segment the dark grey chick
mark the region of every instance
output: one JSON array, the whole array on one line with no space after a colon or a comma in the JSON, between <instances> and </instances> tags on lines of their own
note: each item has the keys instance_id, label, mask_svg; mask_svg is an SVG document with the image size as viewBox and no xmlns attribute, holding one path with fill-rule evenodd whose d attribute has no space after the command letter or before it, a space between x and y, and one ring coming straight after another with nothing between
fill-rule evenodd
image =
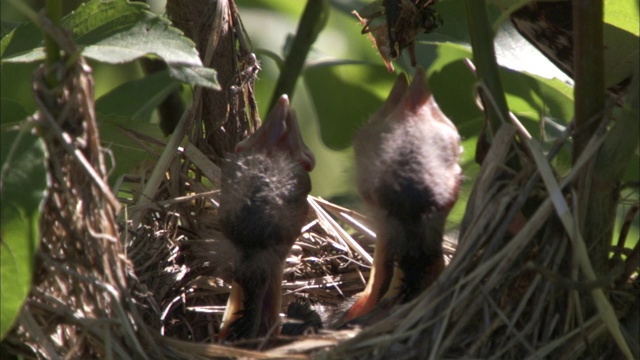
<instances>
[{"instance_id":1,"label":"dark grey chick","mask_svg":"<svg viewBox=\"0 0 640 360\"><path fill-rule=\"evenodd\" d=\"M249 339L279 334L279 313L281 306L281 286L284 262L287 254L302 230L308 211L307 196L312 188L308 173L314 166L315 160L313 155L303 142L294 111L290 108L287 96L283 95L260 128L252 135L237 145L236 154L229 159L223 168L219 211L218 215L222 232L231 242L237 250L234 266L234 274L231 293L223 319L220 337L226 340Z\"/></svg>"},{"instance_id":2,"label":"dark grey chick","mask_svg":"<svg viewBox=\"0 0 640 360\"><path fill-rule=\"evenodd\" d=\"M406 302L412 300L435 281L444 268L442 242L446 217L456 201L461 177L461 169L458 163L461 151L459 135L455 126L440 110L427 85L424 70L419 66L409 87L405 75L400 75L383 107L372 115L367 125L357 132L354 142L357 183L359 191L376 226L377 238L373 267L366 289L345 315L346 321L365 315L384 299L394 302Z\"/></svg>"}]
</instances>

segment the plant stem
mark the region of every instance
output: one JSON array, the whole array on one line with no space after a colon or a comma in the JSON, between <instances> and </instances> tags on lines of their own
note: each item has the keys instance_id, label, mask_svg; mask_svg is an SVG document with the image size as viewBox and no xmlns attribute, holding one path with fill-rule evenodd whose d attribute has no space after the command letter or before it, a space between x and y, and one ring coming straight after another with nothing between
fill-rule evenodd
<instances>
[{"instance_id":1,"label":"plant stem","mask_svg":"<svg viewBox=\"0 0 640 360\"><path fill-rule=\"evenodd\" d=\"M572 8L574 43L574 104L575 128L573 146L573 161L579 157L604 119L604 99L605 101L603 46L603 0L573 0ZM587 244L594 268L598 276L607 276L608 272L607 262L617 199L618 195L609 182L596 178L594 172L595 156L585 167L582 175L577 182L577 209L579 229L582 233ZM607 201L603 196L611 199Z\"/></svg>"},{"instance_id":2,"label":"plant stem","mask_svg":"<svg viewBox=\"0 0 640 360\"><path fill-rule=\"evenodd\" d=\"M269 112L276 103L279 97L283 94L287 94L292 100L296 82L302 71L304 62L311 47L320 32L327 23L329 12L329 7L328 0L308 0L304 11L299 23L296 35L290 50L285 60L278 79L269 107Z\"/></svg>"},{"instance_id":3,"label":"plant stem","mask_svg":"<svg viewBox=\"0 0 640 360\"><path fill-rule=\"evenodd\" d=\"M45 51L46 56L45 63L46 68L52 68L56 62L60 61L60 48L53 38L51 38L45 31L44 35ZM46 0L46 14L54 26L59 26L62 18L62 5L61 0ZM46 71L45 78L50 88L54 88L57 84L56 73L53 71Z\"/></svg>"},{"instance_id":4,"label":"plant stem","mask_svg":"<svg viewBox=\"0 0 640 360\"><path fill-rule=\"evenodd\" d=\"M574 76L575 84L574 93L575 119L576 129L573 146L573 159L577 159L600 123L596 119L601 118L605 102L603 32L603 0L573 0L573 7L574 57Z\"/></svg>"},{"instance_id":5,"label":"plant stem","mask_svg":"<svg viewBox=\"0 0 640 360\"><path fill-rule=\"evenodd\" d=\"M488 138L489 142L493 136L504 121L507 121L509 112L498 70L493 43L493 34L491 24L489 23L485 0L465 0L465 4L470 38L473 51L474 63L476 67L478 80L485 84L489 94L484 94L485 98L485 110L489 120Z\"/></svg>"}]
</instances>

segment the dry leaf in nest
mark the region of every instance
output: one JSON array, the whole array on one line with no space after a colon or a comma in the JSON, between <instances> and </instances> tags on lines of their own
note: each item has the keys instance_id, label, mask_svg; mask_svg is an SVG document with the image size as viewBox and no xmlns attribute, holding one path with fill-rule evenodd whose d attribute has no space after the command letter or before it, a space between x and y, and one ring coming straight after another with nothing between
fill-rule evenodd
<instances>
[{"instance_id":1,"label":"dry leaf in nest","mask_svg":"<svg viewBox=\"0 0 640 360\"><path fill-rule=\"evenodd\" d=\"M356 11L352 12L358 19L363 26L362 34L368 34L369 38L382 58L389 72L393 72L394 68L390 61L398 58L403 49L408 48L410 55L411 66L416 66L415 49L415 39L421 33L429 33L439 26L441 22L439 15L432 7L437 0L400 0L396 1L384 0L381 5L378 0L361 10L362 16ZM384 16L384 21L377 20Z\"/></svg>"}]
</instances>

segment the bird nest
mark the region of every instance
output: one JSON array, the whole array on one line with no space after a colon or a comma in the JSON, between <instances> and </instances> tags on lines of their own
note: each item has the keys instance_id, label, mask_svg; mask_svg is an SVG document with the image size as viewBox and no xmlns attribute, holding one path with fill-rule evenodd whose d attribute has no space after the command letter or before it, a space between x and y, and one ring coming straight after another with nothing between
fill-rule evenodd
<instances>
[{"instance_id":1,"label":"bird nest","mask_svg":"<svg viewBox=\"0 0 640 360\"><path fill-rule=\"evenodd\" d=\"M618 355L619 320L636 309L632 301L638 298L637 268L622 258L629 250L621 246L614 250L610 279L588 279L590 264L584 244L560 210L569 210L567 192L563 190L594 151L586 151L572 172L558 181L547 160L533 144L526 152L520 150L527 135L505 124L495 136L469 200L458 242L445 243L445 256L451 262L435 284L414 301L398 307L389 316L372 326L345 330L322 329L316 333L258 341L257 350L245 350L233 345L213 345L230 287L229 246L216 229L217 179L209 179L201 169L216 169L216 165L189 146L171 154L169 171L161 175L156 196L147 206L129 206L116 220L118 205L104 183L105 173L94 120L84 112L91 98L87 74L80 65L70 88L83 90L63 92L80 112L65 118L76 123L77 136L72 143L56 136L47 139L51 184L42 219L43 238L35 284L16 328L6 342L15 350L48 358L71 353L73 357L164 358L209 358L213 356L261 358L475 358L570 358ZM364 216L310 195L309 206L313 209L303 230L287 258L284 272L283 305L300 298L320 309L339 309L342 302L363 289L371 262L373 235ZM125 205L136 198L124 189L138 189L155 180L142 175L126 177L116 190ZM517 221L529 201L535 203L523 224ZM42 108L37 119L44 122L54 119L47 108ZM522 169L514 172L507 164L518 158ZM52 126L52 133L60 135L64 130ZM602 139L593 138L591 150Z\"/></svg>"}]
</instances>

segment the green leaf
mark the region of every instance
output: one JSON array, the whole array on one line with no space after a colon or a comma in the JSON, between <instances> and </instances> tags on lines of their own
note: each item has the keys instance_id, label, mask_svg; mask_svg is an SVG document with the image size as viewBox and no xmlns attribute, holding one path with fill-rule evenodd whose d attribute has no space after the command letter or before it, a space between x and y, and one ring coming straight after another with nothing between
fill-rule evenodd
<instances>
[{"instance_id":1,"label":"green leaf","mask_svg":"<svg viewBox=\"0 0 640 360\"><path fill-rule=\"evenodd\" d=\"M462 140L463 151L460 163L463 169L464 179L475 179L480 167L475 163L475 152L478 135L482 127L484 116L476 105L474 88L476 81L475 77L462 61L466 58L471 58L471 51L463 46L451 44L442 44L440 45L431 45L419 46L421 52L431 53L435 55L435 59L432 64L427 70L428 83L441 110L455 123ZM460 223L465 211L467 200L471 192L473 181L464 180L460 188L459 199L452 210L447 221L449 225L455 227Z\"/></svg>"},{"instance_id":2,"label":"green leaf","mask_svg":"<svg viewBox=\"0 0 640 360\"><path fill-rule=\"evenodd\" d=\"M11 31L20 25L22 23L6 21L2 20L1 22L0 20L0 37L4 37L6 35Z\"/></svg>"},{"instance_id":3,"label":"green leaf","mask_svg":"<svg viewBox=\"0 0 640 360\"><path fill-rule=\"evenodd\" d=\"M634 73L636 67L635 62L639 55L640 28L638 27L639 17L638 0L605 0L604 5L604 16L605 74L605 85L608 87L614 86ZM495 5L501 10L508 14L512 11L530 2L526 0L489 0L488 3ZM502 19L506 19L505 13Z\"/></svg>"},{"instance_id":4,"label":"green leaf","mask_svg":"<svg viewBox=\"0 0 640 360\"><path fill-rule=\"evenodd\" d=\"M99 61L113 64L129 62L144 56L154 56L162 58L171 67L176 67L175 73L181 75L180 79L196 85L218 88L213 70L204 68L192 41L183 35L181 31L173 27L167 19L147 11L148 5L138 2L128 2L124 0L105 1L93 0L80 6L77 10L63 18L62 25L73 32L75 42L82 50L82 55ZM27 24L17 28L0 41L0 55L6 62L29 62L41 60L44 56L41 40L41 33L34 24Z\"/></svg>"},{"instance_id":5,"label":"green leaf","mask_svg":"<svg viewBox=\"0 0 640 360\"><path fill-rule=\"evenodd\" d=\"M36 26L32 23L26 23L17 27L4 36L0 41L0 56L3 62L5 61L5 57L15 56L26 53L33 50L39 46L39 57L41 60L44 56L42 45L42 34Z\"/></svg>"},{"instance_id":6,"label":"green leaf","mask_svg":"<svg viewBox=\"0 0 640 360\"><path fill-rule=\"evenodd\" d=\"M5 122L5 106L8 102L2 101L3 117L3 126L0 132L1 143L0 150L0 160L2 164L2 174L0 180L0 237L0 340L10 330L19 314L31 286L33 267L33 256L39 240L38 218L40 214L39 207L44 195L46 180L44 161L44 152L40 141L23 126L9 126ZM11 116L16 118L21 116Z\"/></svg>"},{"instance_id":7,"label":"green leaf","mask_svg":"<svg viewBox=\"0 0 640 360\"><path fill-rule=\"evenodd\" d=\"M605 86L610 87L616 85L628 77L632 76L637 66L637 60L639 56L639 45L640 40L637 35L615 26L604 23L604 41L605 47L604 51L605 63ZM636 28L638 25L638 20L636 20Z\"/></svg>"},{"instance_id":8,"label":"green leaf","mask_svg":"<svg viewBox=\"0 0 640 360\"><path fill-rule=\"evenodd\" d=\"M510 109L516 116L525 122L525 126L539 139L542 134L538 121L544 116L555 119L565 126L573 116L573 91L571 87L556 79L547 79L522 72L513 71L500 66L500 73ZM475 99L475 89L476 79L469 68L464 64L463 60L472 56L469 49L460 45L448 44L426 45L432 48L433 52L438 54L437 59L428 70L429 81L437 101L443 111L457 124L467 122L471 119L482 119L483 115L477 107Z\"/></svg>"},{"instance_id":9,"label":"green leaf","mask_svg":"<svg viewBox=\"0 0 640 360\"><path fill-rule=\"evenodd\" d=\"M366 122L367 118L382 104L385 95L377 95L372 90L372 85L382 80L391 86L396 76L388 73L383 66L333 65L336 63L331 61L329 66L318 65L307 68L304 74L305 83L311 94L316 113L321 122L321 137L325 145L334 150L343 149L351 145L354 131ZM349 71L340 71L346 66L350 66Z\"/></svg>"},{"instance_id":10,"label":"green leaf","mask_svg":"<svg viewBox=\"0 0 640 360\"><path fill-rule=\"evenodd\" d=\"M639 54L640 32L639 24L640 18L638 4L638 0L605 0L604 5L604 19L605 23L604 32L605 56L605 82L607 86L612 86L629 77L636 71Z\"/></svg>"},{"instance_id":11,"label":"green leaf","mask_svg":"<svg viewBox=\"0 0 640 360\"><path fill-rule=\"evenodd\" d=\"M114 179L126 173L132 173L141 166L145 166L143 160L154 159L154 153L151 152L141 144L140 137L154 139L163 139L164 136L157 124L138 122L132 122L123 117L108 117L99 118L99 127L101 142L103 146L112 152L115 163L115 167L110 170L110 179ZM155 154L160 154L163 149L158 149L158 146L151 146L147 141L143 143L153 150L157 150Z\"/></svg>"},{"instance_id":12,"label":"green leaf","mask_svg":"<svg viewBox=\"0 0 640 360\"><path fill-rule=\"evenodd\" d=\"M202 67L184 66L175 64L169 67L169 74L175 79L191 85L205 87L217 90L221 89L220 85L217 82L217 74L215 70L207 67Z\"/></svg>"},{"instance_id":13,"label":"green leaf","mask_svg":"<svg viewBox=\"0 0 640 360\"><path fill-rule=\"evenodd\" d=\"M445 43L425 45L423 51L436 54L436 58L432 65L427 69L428 81L437 102L442 111L455 123L462 138L464 150L461 161L465 179L474 179L479 168L474 159L478 135L483 124L484 116L477 106L475 97L476 77L465 64L463 60L472 56L470 49L459 45ZM535 138L546 139L547 149L559 134L559 130L553 124L561 128L567 125L573 114L572 88L558 80L550 80L524 73L517 72L501 67L500 73L510 109L522 122ZM460 199L452 210L448 221L452 224L460 224L466 205L466 200L473 184L469 181L464 181L461 188ZM559 167L570 164L570 150L568 145L556 161ZM543 123L539 122L542 118L554 120Z\"/></svg>"},{"instance_id":14,"label":"green leaf","mask_svg":"<svg viewBox=\"0 0 640 360\"><path fill-rule=\"evenodd\" d=\"M4 130L10 127L17 128L23 120L27 118L29 114L22 105L17 102L16 101L4 98L0 98L0 115L1 113L0 129Z\"/></svg>"},{"instance_id":15,"label":"green leaf","mask_svg":"<svg viewBox=\"0 0 640 360\"><path fill-rule=\"evenodd\" d=\"M166 70L157 72L143 78L130 81L117 87L101 97L96 102L96 112L101 119L119 119L148 122L154 109L173 91L180 87L180 83L169 76L169 71Z\"/></svg>"},{"instance_id":16,"label":"green leaf","mask_svg":"<svg viewBox=\"0 0 640 360\"><path fill-rule=\"evenodd\" d=\"M640 36L640 29L638 26L640 19L638 4L638 0L605 0L604 18L604 22L615 26L636 36Z\"/></svg>"},{"instance_id":17,"label":"green leaf","mask_svg":"<svg viewBox=\"0 0 640 360\"><path fill-rule=\"evenodd\" d=\"M147 10L148 5L138 2L128 2L124 0L104 1L95 0L81 5L77 10L63 18L62 25L72 31L77 45L84 48L83 55L100 61L111 63L117 63L128 62L148 54L153 54L163 58L168 62L195 65L201 65L200 59L190 40L183 36L181 32L171 26L168 20L155 15ZM3 41L3 54L4 60L21 61L25 51L32 51L35 39L40 42L39 30L32 23L19 28L21 34L31 41L26 45L23 38L15 39L7 46Z\"/></svg>"},{"instance_id":18,"label":"green leaf","mask_svg":"<svg viewBox=\"0 0 640 360\"><path fill-rule=\"evenodd\" d=\"M101 97L96 102L96 112L98 116L101 142L112 151L116 161L114 171L109 175L113 179L139 166L141 161L152 158L152 154L137 141L133 140L132 136L136 134L161 140L164 136L156 124L149 123L153 111L170 93L180 87L180 83L171 77L168 70L164 70L145 77L122 84Z\"/></svg>"}]
</instances>

